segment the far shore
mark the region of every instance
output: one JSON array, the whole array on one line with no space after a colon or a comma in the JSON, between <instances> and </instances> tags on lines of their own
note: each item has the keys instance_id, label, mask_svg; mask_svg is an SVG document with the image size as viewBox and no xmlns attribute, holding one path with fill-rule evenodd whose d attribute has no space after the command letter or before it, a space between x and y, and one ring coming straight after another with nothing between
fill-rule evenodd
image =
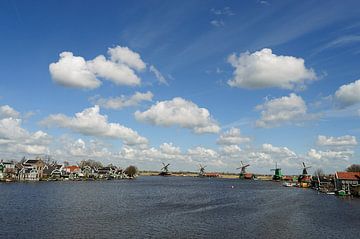
<instances>
[{"instance_id":1,"label":"far shore","mask_svg":"<svg viewBox=\"0 0 360 239\"><path fill-rule=\"evenodd\" d=\"M199 173L193 172L171 172L171 175L168 176L181 177L199 177ZM219 175L218 178L234 179L238 179L239 178L239 174L227 173L216 173ZM161 172L155 171L140 171L139 174L139 176L159 176L159 173ZM257 179L259 180L268 181L272 180L272 175L260 175L255 174Z\"/></svg>"}]
</instances>

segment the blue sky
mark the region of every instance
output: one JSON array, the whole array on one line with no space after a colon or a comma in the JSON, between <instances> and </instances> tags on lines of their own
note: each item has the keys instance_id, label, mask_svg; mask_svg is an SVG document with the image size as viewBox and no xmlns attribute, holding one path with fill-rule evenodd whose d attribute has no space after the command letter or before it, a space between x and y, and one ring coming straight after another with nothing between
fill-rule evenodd
<instances>
[{"instance_id":1,"label":"blue sky","mask_svg":"<svg viewBox=\"0 0 360 239\"><path fill-rule=\"evenodd\" d=\"M288 173L298 173L302 162L327 171L342 170L352 163L359 163L360 80L360 4L356 1L280 1L74 1L9 1L0 2L0 40L2 53L0 57L0 157L6 159L19 159L24 155L31 157L48 154L58 161L67 160L74 163L83 159L90 158L123 166L134 163L141 169L159 169L162 162L171 163L172 170L197 170L199 163L208 165L208 170L235 172L241 160L251 164L250 171L266 174L276 161Z\"/></svg>"}]
</instances>

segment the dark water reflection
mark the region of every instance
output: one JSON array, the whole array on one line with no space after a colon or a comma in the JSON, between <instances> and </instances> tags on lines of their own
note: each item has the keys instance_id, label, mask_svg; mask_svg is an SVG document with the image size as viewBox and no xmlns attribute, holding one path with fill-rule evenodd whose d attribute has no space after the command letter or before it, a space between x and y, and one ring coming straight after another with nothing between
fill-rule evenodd
<instances>
[{"instance_id":1,"label":"dark water reflection","mask_svg":"<svg viewBox=\"0 0 360 239\"><path fill-rule=\"evenodd\" d=\"M331 238L360 238L360 200L346 200L308 190L293 188L285 188L276 183L271 182L192 178L166 177L142 177L136 180L83 182L57 182L0 184L0 238L163 238Z\"/></svg>"}]
</instances>

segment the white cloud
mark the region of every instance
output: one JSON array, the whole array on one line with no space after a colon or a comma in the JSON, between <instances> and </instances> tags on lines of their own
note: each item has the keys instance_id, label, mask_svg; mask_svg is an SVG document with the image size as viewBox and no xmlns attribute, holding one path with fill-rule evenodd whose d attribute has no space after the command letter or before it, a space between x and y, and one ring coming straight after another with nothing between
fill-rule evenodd
<instances>
[{"instance_id":1,"label":"white cloud","mask_svg":"<svg viewBox=\"0 0 360 239\"><path fill-rule=\"evenodd\" d=\"M318 160L322 160L322 162L326 162L328 160L344 160L348 161L354 154L354 151L350 150L334 150L320 151L322 150L317 151L316 149L310 149L307 154L307 156L313 159Z\"/></svg>"},{"instance_id":2,"label":"white cloud","mask_svg":"<svg viewBox=\"0 0 360 239\"><path fill-rule=\"evenodd\" d=\"M340 105L340 106L345 107L350 106L356 104L360 102L360 80L357 80L357 81L350 83L346 85L342 85L335 93L335 98Z\"/></svg>"},{"instance_id":3,"label":"white cloud","mask_svg":"<svg viewBox=\"0 0 360 239\"><path fill-rule=\"evenodd\" d=\"M235 156L239 154L242 151L238 145L226 145L222 147L221 146L220 150L223 154L228 155L234 156L235 154Z\"/></svg>"},{"instance_id":4,"label":"white cloud","mask_svg":"<svg viewBox=\"0 0 360 239\"><path fill-rule=\"evenodd\" d=\"M313 69L305 68L304 59L291 56L274 55L271 49L264 48L251 54L248 52L242 53L239 57L235 54L233 54L228 57L228 62L235 68L234 77L227 83L232 87L248 88L252 89L274 87L286 89L293 89L297 86L304 84L306 80L315 80L317 77Z\"/></svg>"},{"instance_id":5,"label":"white cloud","mask_svg":"<svg viewBox=\"0 0 360 239\"><path fill-rule=\"evenodd\" d=\"M238 145L242 143L247 143L251 141L252 140L248 137L245 137L241 136L239 128L232 128L227 131L221 134L217 142L218 144L223 145Z\"/></svg>"},{"instance_id":6,"label":"white cloud","mask_svg":"<svg viewBox=\"0 0 360 239\"><path fill-rule=\"evenodd\" d=\"M117 85L135 86L140 85L141 81L140 77L134 72L146 69L146 65L142 60L139 54L130 50L130 49L126 47L117 46L113 48L109 48L108 53L110 57L110 61L103 55L96 56L93 60L86 61L82 56L74 56L72 52L62 52L58 61L49 65L49 70L53 81L61 85L68 87L88 89L93 89L98 87L101 85L101 81L97 77L111 81Z\"/></svg>"},{"instance_id":7,"label":"white cloud","mask_svg":"<svg viewBox=\"0 0 360 239\"><path fill-rule=\"evenodd\" d=\"M139 54L131 50L127 47L126 47L117 46L113 48L109 48L108 53L111 57L111 61L124 64L138 71L144 70L146 68L146 64L144 63Z\"/></svg>"},{"instance_id":8,"label":"white cloud","mask_svg":"<svg viewBox=\"0 0 360 239\"><path fill-rule=\"evenodd\" d=\"M46 133L42 131L37 131L34 133L30 133L25 129L21 127L22 122L21 119L9 118L5 118L0 120L0 152L9 154L19 156L19 153L32 154L44 154L49 152L48 146L51 141L51 137Z\"/></svg>"},{"instance_id":9,"label":"white cloud","mask_svg":"<svg viewBox=\"0 0 360 239\"><path fill-rule=\"evenodd\" d=\"M2 105L4 106L0 106L0 119L8 118L12 117L13 118L18 118L20 115L21 114L8 105Z\"/></svg>"},{"instance_id":10,"label":"white cloud","mask_svg":"<svg viewBox=\"0 0 360 239\"><path fill-rule=\"evenodd\" d=\"M118 110L126 107L135 106L139 105L142 101L152 101L153 95L150 91L149 91L145 93L137 92L133 95L129 97L127 97L123 95L119 97L111 98L98 98L94 97L91 99L92 103L93 103L107 109L114 109Z\"/></svg>"},{"instance_id":11,"label":"white cloud","mask_svg":"<svg viewBox=\"0 0 360 239\"><path fill-rule=\"evenodd\" d=\"M317 140L317 144L320 146L333 146L337 147L348 146L355 146L358 144L355 136L345 135L346 136L334 137L326 137L328 136L319 135Z\"/></svg>"},{"instance_id":12,"label":"white cloud","mask_svg":"<svg viewBox=\"0 0 360 239\"><path fill-rule=\"evenodd\" d=\"M108 123L107 115L101 115L99 111L100 111L99 106L96 105L93 107L85 109L81 112L75 114L75 117L70 117L60 114L51 115L42 121L42 125L53 126L71 129L72 131L86 135L95 136L114 138L119 138L123 140L125 144L147 144L148 140L140 135L135 131L131 129L121 125L117 123Z\"/></svg>"},{"instance_id":13,"label":"white cloud","mask_svg":"<svg viewBox=\"0 0 360 239\"><path fill-rule=\"evenodd\" d=\"M297 154L288 148L286 147L277 147L270 144L263 144L260 149L254 150L247 152L246 157L250 159L250 163L254 166L260 167L267 168L266 171L273 167L274 167L277 162L279 166L283 168L296 168L299 166L299 162Z\"/></svg>"},{"instance_id":14,"label":"white cloud","mask_svg":"<svg viewBox=\"0 0 360 239\"><path fill-rule=\"evenodd\" d=\"M220 27L225 26L225 24L223 20L212 20L211 22L210 20L211 25L215 26L216 27Z\"/></svg>"},{"instance_id":15,"label":"white cloud","mask_svg":"<svg viewBox=\"0 0 360 239\"><path fill-rule=\"evenodd\" d=\"M140 79L131 68L124 64L119 64L112 61L107 60L103 55L101 55L96 57L96 58L92 60L87 62L89 69L95 74L99 77L110 80L117 85L123 85L134 86L139 85L141 81Z\"/></svg>"},{"instance_id":16,"label":"white cloud","mask_svg":"<svg viewBox=\"0 0 360 239\"><path fill-rule=\"evenodd\" d=\"M63 146L61 152L63 152L59 154L56 156L63 157L77 157L84 158L82 157L91 158L105 158L112 157L112 152L110 152L108 148L104 147L101 143L95 140L90 140L89 142L85 142L84 140L80 138L74 141L66 137L61 140L62 146Z\"/></svg>"},{"instance_id":17,"label":"white cloud","mask_svg":"<svg viewBox=\"0 0 360 239\"><path fill-rule=\"evenodd\" d=\"M188 149L188 154L192 156L192 157L199 158L208 158L206 159L213 158L217 158L219 156L217 152L215 150L198 146L192 149Z\"/></svg>"},{"instance_id":18,"label":"white cloud","mask_svg":"<svg viewBox=\"0 0 360 239\"><path fill-rule=\"evenodd\" d=\"M53 81L61 85L68 87L89 89L93 89L98 87L101 85L101 81L98 80L93 72L89 68L84 58L79 56L75 56L70 52L61 52L59 61L55 63L51 63L49 66L49 70Z\"/></svg>"},{"instance_id":19,"label":"white cloud","mask_svg":"<svg viewBox=\"0 0 360 239\"><path fill-rule=\"evenodd\" d=\"M235 15L233 11L232 11L230 7L225 7L222 9L217 9L213 8L210 10L213 14L218 15L222 15L231 16Z\"/></svg>"},{"instance_id":20,"label":"white cloud","mask_svg":"<svg viewBox=\"0 0 360 239\"><path fill-rule=\"evenodd\" d=\"M151 123L152 125L167 126L179 125L180 127L192 129L196 133L215 133L219 132L220 128L216 121L212 119L212 118L208 110L204 108L199 108L197 105L190 101L188 101L179 97L177 97L171 100L158 102L145 112L135 111L135 118L139 121Z\"/></svg>"},{"instance_id":21,"label":"white cloud","mask_svg":"<svg viewBox=\"0 0 360 239\"><path fill-rule=\"evenodd\" d=\"M181 152L180 148L175 146L171 143L164 143L158 147L160 148L160 149L162 153L170 155L177 155L181 154Z\"/></svg>"},{"instance_id":22,"label":"white cloud","mask_svg":"<svg viewBox=\"0 0 360 239\"><path fill-rule=\"evenodd\" d=\"M278 126L284 123L294 123L299 122L310 119L315 117L315 115L311 115L307 113L307 107L303 99L299 96L293 93L288 96L283 97L270 100L267 100L264 104L256 106L256 110L261 111L261 119L256 121L256 126L261 127L269 128Z\"/></svg>"},{"instance_id":23,"label":"white cloud","mask_svg":"<svg viewBox=\"0 0 360 239\"><path fill-rule=\"evenodd\" d=\"M157 68L154 67L156 66L151 65L149 69L151 73L152 71L155 75L159 83L159 84L163 84L168 85L168 83L164 76L161 73Z\"/></svg>"}]
</instances>

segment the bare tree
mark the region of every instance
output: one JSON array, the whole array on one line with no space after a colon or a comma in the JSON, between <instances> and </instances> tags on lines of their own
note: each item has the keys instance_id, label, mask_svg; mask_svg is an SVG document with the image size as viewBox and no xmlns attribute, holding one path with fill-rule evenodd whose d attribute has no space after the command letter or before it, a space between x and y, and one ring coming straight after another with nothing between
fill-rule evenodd
<instances>
[{"instance_id":1,"label":"bare tree","mask_svg":"<svg viewBox=\"0 0 360 239\"><path fill-rule=\"evenodd\" d=\"M325 175L323 170L320 168L316 169L314 172L314 176L320 176L318 177L323 176Z\"/></svg>"}]
</instances>

